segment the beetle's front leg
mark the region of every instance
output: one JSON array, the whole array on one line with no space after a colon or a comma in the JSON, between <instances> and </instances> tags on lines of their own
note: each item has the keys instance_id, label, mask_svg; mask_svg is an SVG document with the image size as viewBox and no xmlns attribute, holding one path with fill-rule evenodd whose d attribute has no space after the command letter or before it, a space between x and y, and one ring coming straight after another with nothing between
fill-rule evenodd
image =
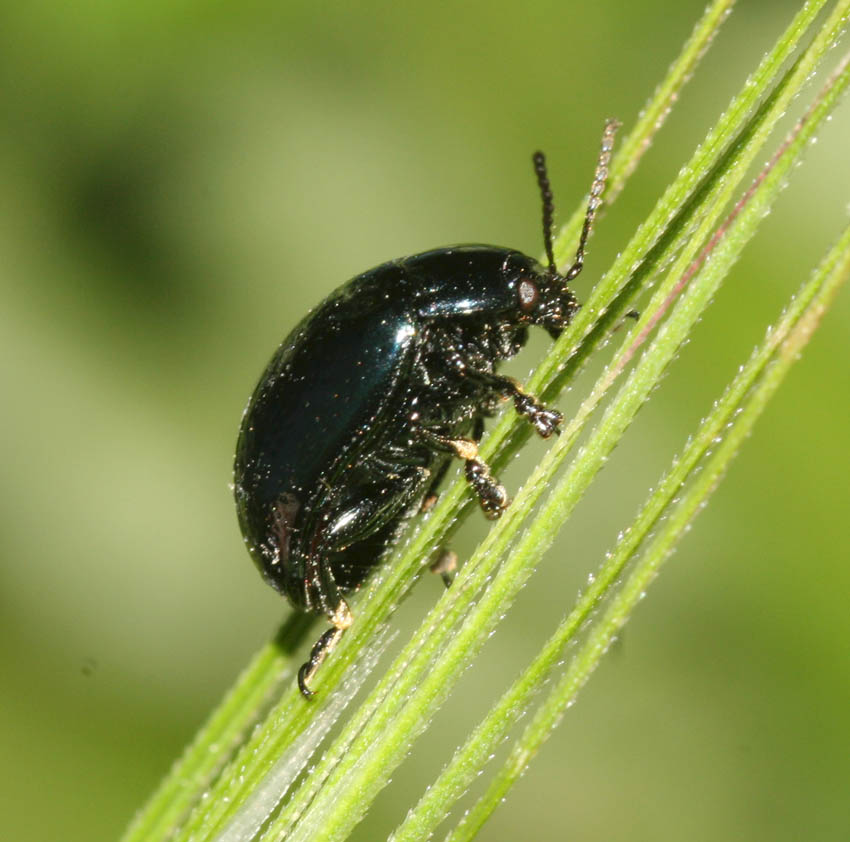
<instances>
[{"instance_id":1,"label":"beetle's front leg","mask_svg":"<svg viewBox=\"0 0 850 842\"><path fill-rule=\"evenodd\" d=\"M559 426L563 419L562 414L556 410L549 409L533 396L527 393L517 381L509 377L488 371L478 370L468 365L461 354L454 350L448 357L448 362L455 373L464 379L477 383L492 394L504 398L512 398L517 412L527 418L541 437L546 438L559 431Z\"/></svg>"},{"instance_id":2,"label":"beetle's front leg","mask_svg":"<svg viewBox=\"0 0 850 842\"><path fill-rule=\"evenodd\" d=\"M526 392L518 382L509 377L489 372L476 371L466 368L463 374L468 378L478 381L501 396L512 399L517 412L527 418L541 437L546 438L559 431L559 426L563 419L563 415L556 410L548 408L531 395Z\"/></svg>"},{"instance_id":3,"label":"beetle's front leg","mask_svg":"<svg viewBox=\"0 0 850 842\"><path fill-rule=\"evenodd\" d=\"M465 472L467 480L476 493L483 511L489 519L498 519L509 503L506 490L492 475L488 466L480 457L476 441L465 438L453 438L423 427L414 427L414 434L435 449L452 453L465 461Z\"/></svg>"}]
</instances>

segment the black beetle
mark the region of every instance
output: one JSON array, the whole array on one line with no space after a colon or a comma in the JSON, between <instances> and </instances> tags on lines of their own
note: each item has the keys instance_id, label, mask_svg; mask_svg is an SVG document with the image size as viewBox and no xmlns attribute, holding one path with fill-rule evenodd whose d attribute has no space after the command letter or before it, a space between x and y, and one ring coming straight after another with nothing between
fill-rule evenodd
<instances>
[{"instance_id":1,"label":"black beetle","mask_svg":"<svg viewBox=\"0 0 850 842\"><path fill-rule=\"evenodd\" d=\"M326 615L332 626L320 638L297 676L301 692L309 698L308 681L353 620L343 595L359 586L397 536L405 518L433 496L453 456L464 460L467 478L488 517L497 518L508 504L507 494L477 453L485 418L507 397L544 438L556 431L563 416L539 403L513 380L495 373L499 362L515 355L526 342L528 325L540 325L556 338L580 306L567 284L581 272L586 242L605 182L616 123L607 122L580 241L573 266L563 275L556 270L552 245L553 201L542 152L533 158L543 202L543 225L547 267L516 250L479 244L443 248L384 263L341 286L301 321L279 348L263 374L244 413L235 456L234 485L239 521L249 552L266 581L297 608Z\"/></svg>"}]
</instances>

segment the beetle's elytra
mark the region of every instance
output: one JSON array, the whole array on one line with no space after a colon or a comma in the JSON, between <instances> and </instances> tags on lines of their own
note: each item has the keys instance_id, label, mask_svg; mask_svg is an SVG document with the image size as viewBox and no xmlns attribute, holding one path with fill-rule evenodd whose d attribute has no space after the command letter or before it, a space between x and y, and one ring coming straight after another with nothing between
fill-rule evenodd
<instances>
[{"instance_id":1,"label":"beetle's elytra","mask_svg":"<svg viewBox=\"0 0 850 842\"><path fill-rule=\"evenodd\" d=\"M507 493L477 453L485 419L507 397L543 438L555 433L562 417L496 371L500 362L515 355L526 342L528 326L537 325L557 337L580 306L567 284L582 271L586 243L605 182L616 123L607 122L579 245L573 265L562 275L555 268L552 243L553 201L542 152L533 156L543 203L543 230L548 266L513 249L478 244L443 248L387 262L345 283L302 320L278 349L258 383L243 416L235 456L234 488L240 526L250 553L265 580L297 608L325 615L331 624L299 672L299 687L306 697L316 669L353 620L344 596L359 586L397 536L406 517L433 496L453 456L464 460L466 477L487 516L496 519L508 504Z\"/></svg>"}]
</instances>

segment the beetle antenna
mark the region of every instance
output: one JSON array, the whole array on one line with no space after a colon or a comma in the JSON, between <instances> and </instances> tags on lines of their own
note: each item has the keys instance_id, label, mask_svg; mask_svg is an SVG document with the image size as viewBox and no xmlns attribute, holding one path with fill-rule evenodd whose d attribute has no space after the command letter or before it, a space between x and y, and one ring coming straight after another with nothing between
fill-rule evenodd
<instances>
[{"instance_id":1,"label":"beetle antenna","mask_svg":"<svg viewBox=\"0 0 850 842\"><path fill-rule=\"evenodd\" d=\"M533 156L533 161L543 204L543 223L544 245L550 271L553 275L557 275L557 270L555 265L552 239L552 233L554 213L554 202L546 167L545 154L541 151L536 151Z\"/></svg>"},{"instance_id":2,"label":"beetle antenna","mask_svg":"<svg viewBox=\"0 0 850 842\"><path fill-rule=\"evenodd\" d=\"M603 133L599 155L593 181L591 186L586 213L578 247L573 264L563 276L568 284L581 272L584 262L586 244L597 212L602 203L601 196L604 190L608 175L608 167L612 152L615 133L621 124L617 120L609 119L606 123ZM547 256L551 259L551 254L547 249Z\"/></svg>"}]
</instances>

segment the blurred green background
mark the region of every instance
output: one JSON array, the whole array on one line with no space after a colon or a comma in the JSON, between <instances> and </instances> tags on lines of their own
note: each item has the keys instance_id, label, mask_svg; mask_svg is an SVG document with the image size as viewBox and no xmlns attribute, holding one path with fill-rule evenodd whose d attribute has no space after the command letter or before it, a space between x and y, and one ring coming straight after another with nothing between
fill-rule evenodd
<instances>
[{"instance_id":1,"label":"blurred green background","mask_svg":"<svg viewBox=\"0 0 850 842\"><path fill-rule=\"evenodd\" d=\"M49 2L3 5L0 21L0 184L2 465L0 476L0 837L11 840L114 840L252 654L289 610L258 578L241 544L228 485L239 415L269 355L302 313L343 280L388 258L452 242L485 241L540 253L539 208L528 155L545 148L563 217L587 190L604 117L618 116L627 128L690 32L706 1L469 3ZM714 498L605 663L483 836L483 840L850 839L850 574L847 542L850 296L842 296ZM498 634L359 829L357 840L384 839L497 693L526 663L722 387L845 223L850 184L846 154L850 119L845 101L709 312ZM626 192L600 222L577 291L583 296L792 15L797 3L749 0L732 15ZM440 581L426 577L397 617L408 626L439 595ZM475 517L457 542L462 557L485 526ZM539 340L512 369L523 378L546 343ZM523 466L505 477L514 490Z\"/></svg>"}]
</instances>

